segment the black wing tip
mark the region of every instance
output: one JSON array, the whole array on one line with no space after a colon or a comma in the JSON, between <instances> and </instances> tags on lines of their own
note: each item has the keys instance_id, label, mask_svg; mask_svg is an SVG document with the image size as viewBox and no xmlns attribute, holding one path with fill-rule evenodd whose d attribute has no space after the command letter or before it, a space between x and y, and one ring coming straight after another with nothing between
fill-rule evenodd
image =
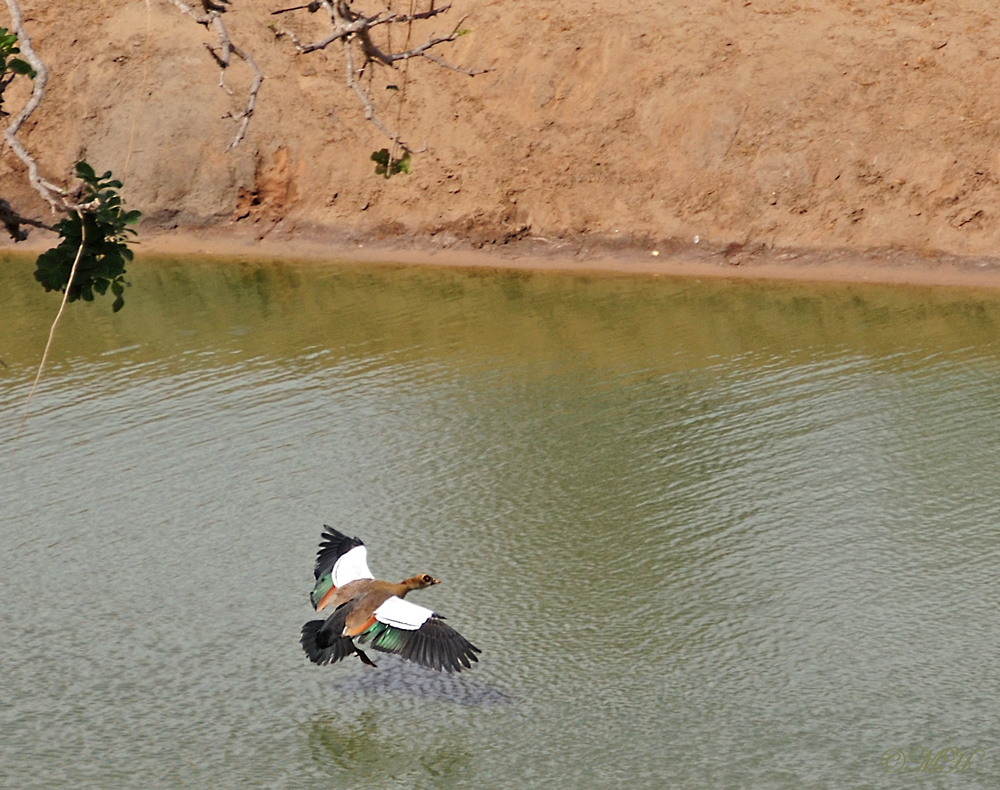
<instances>
[{"instance_id":1,"label":"black wing tip","mask_svg":"<svg viewBox=\"0 0 1000 790\"><path fill-rule=\"evenodd\" d=\"M364 545L363 541L357 537L352 538L336 529L324 524L325 530L321 535L321 539L316 557L320 557L328 553L332 553L339 557L339 556L353 548Z\"/></svg>"},{"instance_id":2,"label":"black wing tip","mask_svg":"<svg viewBox=\"0 0 1000 790\"><path fill-rule=\"evenodd\" d=\"M364 545L360 538L356 537L353 538L334 527L324 524L324 530L321 534L321 542L328 542L345 541L352 542L356 545Z\"/></svg>"},{"instance_id":3,"label":"black wing tip","mask_svg":"<svg viewBox=\"0 0 1000 790\"><path fill-rule=\"evenodd\" d=\"M466 641L464 648L454 656L453 663L454 671L459 672L464 668L469 670L472 666L472 663L478 663L479 660L475 653L481 653L481 650ZM447 669L450 673L453 670Z\"/></svg>"},{"instance_id":4,"label":"black wing tip","mask_svg":"<svg viewBox=\"0 0 1000 790\"><path fill-rule=\"evenodd\" d=\"M331 570L337 559L352 549L364 545L363 541L357 537L352 538L333 527L324 524L324 531L321 535L321 539L317 553L314 571L315 578L319 579L322 574Z\"/></svg>"},{"instance_id":5,"label":"black wing tip","mask_svg":"<svg viewBox=\"0 0 1000 790\"><path fill-rule=\"evenodd\" d=\"M443 618L435 614L417 631L418 639L413 640L412 648L406 652L405 657L435 671L460 672L464 669L470 669L473 662L479 662L476 653L481 653L480 649L473 645L453 628L443 622Z\"/></svg>"}]
</instances>

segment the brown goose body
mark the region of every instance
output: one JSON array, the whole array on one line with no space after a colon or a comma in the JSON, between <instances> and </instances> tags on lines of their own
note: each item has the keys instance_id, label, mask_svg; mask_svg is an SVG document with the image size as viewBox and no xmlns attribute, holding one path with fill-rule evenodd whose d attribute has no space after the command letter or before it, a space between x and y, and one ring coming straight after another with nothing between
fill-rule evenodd
<instances>
[{"instance_id":1,"label":"brown goose body","mask_svg":"<svg viewBox=\"0 0 1000 790\"><path fill-rule=\"evenodd\" d=\"M390 598L394 596L403 599L411 590L424 588L441 582L426 574L421 574L397 583L372 579L357 579L335 589L329 599L324 601L317 611L330 607L338 608L345 604L350 604L341 636L355 636L363 632L374 624L375 611Z\"/></svg>"}]
</instances>

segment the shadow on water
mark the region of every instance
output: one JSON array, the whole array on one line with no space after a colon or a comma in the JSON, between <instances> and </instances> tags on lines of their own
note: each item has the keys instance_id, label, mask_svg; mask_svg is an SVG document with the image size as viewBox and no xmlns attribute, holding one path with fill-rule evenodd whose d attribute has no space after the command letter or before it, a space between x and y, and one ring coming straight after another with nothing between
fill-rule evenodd
<instances>
[{"instance_id":1,"label":"shadow on water","mask_svg":"<svg viewBox=\"0 0 1000 790\"><path fill-rule=\"evenodd\" d=\"M470 672L450 674L431 671L389 655L377 655L378 669L367 670L362 674L336 680L330 686L337 691L359 694L369 694L387 692L423 699L474 707L484 707L512 704L515 700L501 690L474 678Z\"/></svg>"},{"instance_id":2,"label":"shadow on water","mask_svg":"<svg viewBox=\"0 0 1000 790\"><path fill-rule=\"evenodd\" d=\"M324 767L332 765L342 769L363 774L375 774L387 758L381 750L374 748L378 743L378 718L374 712L366 711L354 722L346 723L331 716L318 716L306 724L310 754L317 765Z\"/></svg>"},{"instance_id":3,"label":"shadow on water","mask_svg":"<svg viewBox=\"0 0 1000 790\"><path fill-rule=\"evenodd\" d=\"M408 781L420 783L421 778L435 783L452 781L470 773L474 755L448 737L422 750L415 760L409 745L380 723L381 718L375 711L364 711L353 721L345 721L329 715L318 716L305 724L309 753L315 765L324 773L349 772L353 778L379 781L400 780L399 771L406 772Z\"/></svg>"}]
</instances>

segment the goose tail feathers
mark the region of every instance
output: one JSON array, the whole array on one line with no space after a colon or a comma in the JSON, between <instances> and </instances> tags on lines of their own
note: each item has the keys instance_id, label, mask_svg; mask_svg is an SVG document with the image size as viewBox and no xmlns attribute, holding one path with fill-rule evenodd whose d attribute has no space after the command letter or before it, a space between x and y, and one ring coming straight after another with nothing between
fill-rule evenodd
<instances>
[{"instance_id":1,"label":"goose tail feathers","mask_svg":"<svg viewBox=\"0 0 1000 790\"><path fill-rule=\"evenodd\" d=\"M371 666L375 666L371 659L356 647L351 637L336 636L332 628L326 627L328 621L318 620L308 621L303 627L300 642L310 661L318 665L325 665L338 662L353 654L357 654L362 661Z\"/></svg>"}]
</instances>

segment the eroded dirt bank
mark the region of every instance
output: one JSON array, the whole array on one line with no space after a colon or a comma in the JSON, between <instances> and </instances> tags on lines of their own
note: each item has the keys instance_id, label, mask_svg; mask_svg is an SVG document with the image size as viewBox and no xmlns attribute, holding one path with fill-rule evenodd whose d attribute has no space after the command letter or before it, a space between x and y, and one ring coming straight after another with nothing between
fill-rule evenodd
<instances>
[{"instance_id":1,"label":"eroded dirt bank","mask_svg":"<svg viewBox=\"0 0 1000 790\"><path fill-rule=\"evenodd\" d=\"M836 276L837 267L880 272L948 272L985 282L995 276L1000 258L1000 35L995 4L986 0L798 0L638 0L626 5L608 2L457 0L453 18L434 24L440 33L464 15L471 32L446 52L453 62L494 69L474 79L415 60L405 75L405 91L383 89L404 79L401 69L375 76L378 109L426 152L414 157L413 173L386 180L375 176L369 154L386 145L346 86L339 51L296 54L281 26L309 40L322 33L320 14L301 12L271 17L280 0L233 0L225 18L234 41L254 54L266 77L245 141L227 153L236 125L224 115L241 110L251 74L239 62L226 72L231 95L218 87L219 71L204 46L215 39L165 0L93 0L68 4L22 0L27 26L52 73L45 102L21 135L50 178L60 178L78 157L124 177L128 203L145 213L144 234L163 250L174 244L162 234L176 228L189 246L200 229L209 247L268 250L332 242L343 251L374 243L420 250L499 250L500 260L606 262L663 269L677 261L739 271L805 268L810 275ZM0 160L0 193L28 212L44 213L8 150ZM14 85L6 102L13 111L25 95Z\"/></svg>"}]
</instances>

